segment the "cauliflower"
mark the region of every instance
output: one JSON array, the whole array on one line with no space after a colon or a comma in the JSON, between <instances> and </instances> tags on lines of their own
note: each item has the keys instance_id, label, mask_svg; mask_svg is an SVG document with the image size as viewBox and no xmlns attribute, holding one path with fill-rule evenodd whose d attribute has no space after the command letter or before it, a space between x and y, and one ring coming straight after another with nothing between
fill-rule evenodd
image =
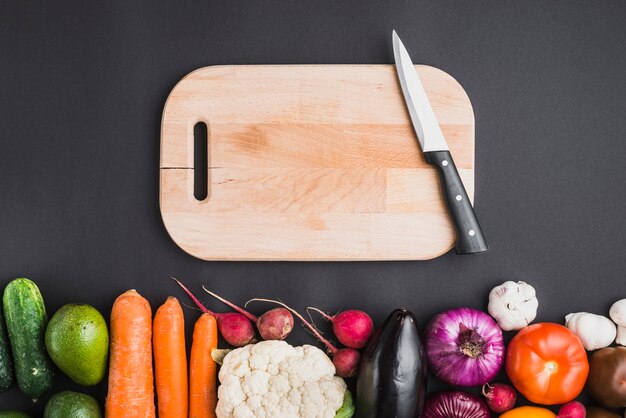
<instances>
[{"instance_id":1,"label":"cauliflower","mask_svg":"<svg viewBox=\"0 0 626 418\"><path fill-rule=\"evenodd\" d=\"M218 401L216 411L218 418L333 418L343 404L346 385L342 378L335 376L335 368L328 356L319 348L308 345L293 347L284 341L268 340L233 350L225 356L219 374Z\"/></svg>"}]
</instances>

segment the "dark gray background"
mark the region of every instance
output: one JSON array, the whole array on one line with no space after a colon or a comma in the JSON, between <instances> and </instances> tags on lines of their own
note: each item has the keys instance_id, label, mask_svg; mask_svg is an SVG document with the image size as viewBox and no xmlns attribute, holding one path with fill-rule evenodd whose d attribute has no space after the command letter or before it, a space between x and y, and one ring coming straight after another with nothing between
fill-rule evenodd
<instances>
[{"instance_id":1,"label":"dark gray background","mask_svg":"<svg viewBox=\"0 0 626 418\"><path fill-rule=\"evenodd\" d=\"M538 320L559 321L572 310L605 313L617 298L625 297L626 121L626 3L622 1L258 1L192 1L35 2L3 1L0 7L0 275L3 287L10 279L23 275L39 283L50 315L67 302L90 302L108 316L113 299L127 288L137 288L156 308L170 293L187 301L167 277L177 275L198 291L200 282L239 303L256 296L281 298L298 309L314 304L330 311L354 307L368 310L379 325L392 308L405 307L415 311L422 327L431 316L444 309L463 305L486 309L488 290L505 280L526 280L536 287L540 301ZM159 129L162 108L169 91L182 76L199 67L217 64L324 63L392 63L391 32L395 27L416 62L439 67L454 76L466 88L476 113L476 209L492 249L487 255L461 257L451 254L426 262L318 263L258 263L204 262L190 257L172 243L161 222L158 204ZM34 405L15 389L0 395L0 408L14 407L40 414L47 397ZM65 389L82 390L58 373L54 391ZM300 328L289 341L295 344L314 341ZM104 399L106 382L85 391ZM196 313L186 309L189 331ZM207 297L205 301L217 310L224 308Z\"/></svg>"}]
</instances>

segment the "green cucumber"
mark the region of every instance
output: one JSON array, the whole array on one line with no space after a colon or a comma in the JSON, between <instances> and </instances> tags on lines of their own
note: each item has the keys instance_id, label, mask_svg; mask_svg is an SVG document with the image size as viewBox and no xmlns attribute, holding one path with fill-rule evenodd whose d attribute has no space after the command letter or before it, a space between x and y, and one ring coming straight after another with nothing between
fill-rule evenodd
<instances>
[{"instance_id":1,"label":"green cucumber","mask_svg":"<svg viewBox=\"0 0 626 418\"><path fill-rule=\"evenodd\" d=\"M0 418L31 418L31 416L25 413L19 411L13 410L2 410L4 411L0 411Z\"/></svg>"},{"instance_id":2,"label":"green cucumber","mask_svg":"<svg viewBox=\"0 0 626 418\"><path fill-rule=\"evenodd\" d=\"M15 375L19 389L34 400L37 399L52 387L53 379L52 364L44 346L44 335L48 320L42 296L36 284L30 280L25 278L13 279L6 287L3 296L3 305L8 334L12 350L15 369Z\"/></svg>"},{"instance_id":3,"label":"green cucumber","mask_svg":"<svg viewBox=\"0 0 626 418\"><path fill-rule=\"evenodd\" d=\"M0 392L7 390L14 382L14 377L12 361L9 346L9 341L7 336L1 306L0 308Z\"/></svg>"}]
</instances>

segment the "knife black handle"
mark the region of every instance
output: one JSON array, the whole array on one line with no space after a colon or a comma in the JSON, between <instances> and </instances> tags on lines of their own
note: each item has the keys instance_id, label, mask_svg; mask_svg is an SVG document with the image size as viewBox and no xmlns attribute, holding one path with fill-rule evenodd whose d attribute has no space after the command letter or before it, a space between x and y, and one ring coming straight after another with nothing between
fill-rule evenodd
<instances>
[{"instance_id":1,"label":"knife black handle","mask_svg":"<svg viewBox=\"0 0 626 418\"><path fill-rule=\"evenodd\" d=\"M437 168L442 180L446 202L452 216L457 231L458 239L456 245L456 254L471 254L485 252L489 250L488 246L474 211L451 155L449 151L430 151L424 153L425 161Z\"/></svg>"}]
</instances>

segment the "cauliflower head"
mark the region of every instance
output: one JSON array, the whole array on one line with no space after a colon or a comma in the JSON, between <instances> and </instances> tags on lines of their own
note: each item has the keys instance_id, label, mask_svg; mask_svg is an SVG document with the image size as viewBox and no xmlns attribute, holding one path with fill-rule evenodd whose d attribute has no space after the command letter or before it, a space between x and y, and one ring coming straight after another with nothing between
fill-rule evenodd
<instances>
[{"instance_id":1,"label":"cauliflower head","mask_svg":"<svg viewBox=\"0 0 626 418\"><path fill-rule=\"evenodd\" d=\"M343 379L335 375L335 368L328 356L319 348L308 345L294 347L283 341L263 341L233 350L225 356L219 374L218 402L216 410L217 418L334 418L337 410L342 406L346 389L346 385Z\"/></svg>"}]
</instances>

